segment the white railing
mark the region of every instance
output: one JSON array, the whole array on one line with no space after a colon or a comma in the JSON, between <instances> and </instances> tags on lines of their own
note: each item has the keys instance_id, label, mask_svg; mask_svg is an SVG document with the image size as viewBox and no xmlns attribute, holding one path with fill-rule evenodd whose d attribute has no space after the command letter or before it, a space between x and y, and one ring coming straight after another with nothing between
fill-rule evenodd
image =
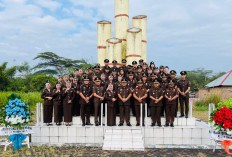
<instances>
[{"instance_id":1,"label":"white railing","mask_svg":"<svg viewBox=\"0 0 232 157\"><path fill-rule=\"evenodd\" d=\"M141 102L140 107L140 127L142 127L143 111L143 105ZM145 103L145 118L144 116L145 120L144 118L145 127L149 126L148 125L147 116L147 103Z\"/></svg>"},{"instance_id":2,"label":"white railing","mask_svg":"<svg viewBox=\"0 0 232 157\"><path fill-rule=\"evenodd\" d=\"M43 104L41 103L36 103L36 126L43 126Z\"/></svg>"},{"instance_id":3,"label":"white railing","mask_svg":"<svg viewBox=\"0 0 232 157\"><path fill-rule=\"evenodd\" d=\"M208 119L210 119L210 115L213 111L215 108L215 104L214 103L210 103L209 106ZM212 123L208 123L208 124L210 128L213 124Z\"/></svg>"}]
</instances>

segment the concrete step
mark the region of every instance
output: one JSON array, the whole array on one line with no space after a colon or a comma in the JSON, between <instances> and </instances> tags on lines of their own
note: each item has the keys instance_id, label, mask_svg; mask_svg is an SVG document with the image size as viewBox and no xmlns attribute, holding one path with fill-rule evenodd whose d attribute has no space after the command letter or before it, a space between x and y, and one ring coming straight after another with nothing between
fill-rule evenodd
<instances>
[{"instance_id":1,"label":"concrete step","mask_svg":"<svg viewBox=\"0 0 232 157\"><path fill-rule=\"evenodd\" d=\"M126 129L120 128L122 129L116 128L111 128L109 129L105 129L103 144L103 150L129 150L144 151L144 146L143 133L142 129Z\"/></svg>"}]
</instances>

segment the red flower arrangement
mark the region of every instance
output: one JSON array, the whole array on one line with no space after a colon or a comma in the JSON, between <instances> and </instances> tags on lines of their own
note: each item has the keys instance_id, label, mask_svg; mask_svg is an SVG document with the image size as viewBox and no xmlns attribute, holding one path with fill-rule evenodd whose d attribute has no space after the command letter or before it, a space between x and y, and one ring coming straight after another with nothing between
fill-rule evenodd
<instances>
[{"instance_id":1,"label":"red flower arrangement","mask_svg":"<svg viewBox=\"0 0 232 157\"><path fill-rule=\"evenodd\" d=\"M222 127L220 128L228 129L232 129L232 110L226 107L222 107L220 110L216 111L215 115L213 117L213 121L217 124L215 125L219 125Z\"/></svg>"}]
</instances>

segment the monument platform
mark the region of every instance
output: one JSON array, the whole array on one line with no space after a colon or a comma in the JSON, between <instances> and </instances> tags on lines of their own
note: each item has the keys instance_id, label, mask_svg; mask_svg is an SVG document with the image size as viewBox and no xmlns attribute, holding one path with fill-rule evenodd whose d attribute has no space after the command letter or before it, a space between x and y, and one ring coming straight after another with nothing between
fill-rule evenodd
<instances>
[{"instance_id":1,"label":"monument platform","mask_svg":"<svg viewBox=\"0 0 232 157\"><path fill-rule=\"evenodd\" d=\"M192 146L202 146L213 145L209 137L209 127L207 123L198 121L194 118L176 118L175 120L174 127L164 127L165 122L165 118L162 118L162 127L154 126L156 127L151 127L151 118L149 117L147 118L148 124L146 127L136 127L136 122L135 117L131 117L131 121L132 127L123 126L121 127L116 126L112 127L106 126L88 126L82 127L80 117L73 117L73 126L64 126L66 125L56 126L57 125L49 126L44 125L42 126L34 126L33 128L34 134L32 134L31 139L32 144L45 144L54 145L73 144L83 146L87 146L102 147L106 150L122 150L126 149L124 141L127 141L128 145L128 150L144 150L144 148L162 148L172 146L172 147L177 146L181 148L187 145ZM94 124L94 119L95 118L91 117L91 123ZM117 117L117 122L119 122L119 117ZM133 148L129 148L132 144ZM126 132L128 136L126 139ZM104 117L103 120L104 123Z\"/></svg>"}]
</instances>

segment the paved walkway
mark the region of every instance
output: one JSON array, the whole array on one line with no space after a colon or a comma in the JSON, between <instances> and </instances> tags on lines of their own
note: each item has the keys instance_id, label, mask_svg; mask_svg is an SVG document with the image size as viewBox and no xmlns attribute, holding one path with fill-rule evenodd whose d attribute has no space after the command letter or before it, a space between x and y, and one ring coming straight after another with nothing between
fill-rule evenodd
<instances>
[{"instance_id":1,"label":"paved walkway","mask_svg":"<svg viewBox=\"0 0 232 157\"><path fill-rule=\"evenodd\" d=\"M218 157L222 156L223 157L227 156L227 155L224 150L216 150L215 154L212 150L193 149L147 149L143 152L121 151L104 151L100 148L77 147L67 146L58 147L42 146L32 146L29 150L28 148L24 146L20 149L14 152L12 147L9 147L7 151L6 152L4 151L2 145L0 148L0 156L3 157L13 156L26 157L34 156L43 157L48 157L52 156L57 157L74 157L83 156L87 157L92 156L97 157L95 156L104 157L157 157L209 157Z\"/></svg>"}]
</instances>

